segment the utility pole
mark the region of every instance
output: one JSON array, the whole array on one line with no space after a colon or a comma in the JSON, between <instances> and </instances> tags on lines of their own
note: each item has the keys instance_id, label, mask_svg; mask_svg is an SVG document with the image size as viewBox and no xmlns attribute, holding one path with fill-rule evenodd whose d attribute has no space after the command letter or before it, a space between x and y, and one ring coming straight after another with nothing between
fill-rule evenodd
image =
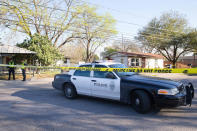
<instances>
[{"instance_id":1,"label":"utility pole","mask_svg":"<svg viewBox=\"0 0 197 131\"><path fill-rule=\"evenodd\" d=\"M194 64L196 64L195 62L196 58L195 55L196 57L197 53L195 51L193 55L194 57L193 62L193 66L197 66Z\"/></svg>"},{"instance_id":2,"label":"utility pole","mask_svg":"<svg viewBox=\"0 0 197 131\"><path fill-rule=\"evenodd\" d=\"M122 35L122 52L124 51L123 42L124 42L123 33Z\"/></svg>"}]
</instances>

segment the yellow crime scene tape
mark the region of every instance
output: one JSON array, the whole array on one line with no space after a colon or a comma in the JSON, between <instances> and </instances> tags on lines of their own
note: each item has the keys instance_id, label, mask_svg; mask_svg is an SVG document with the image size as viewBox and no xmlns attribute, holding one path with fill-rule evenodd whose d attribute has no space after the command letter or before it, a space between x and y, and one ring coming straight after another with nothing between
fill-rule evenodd
<instances>
[{"instance_id":1,"label":"yellow crime scene tape","mask_svg":"<svg viewBox=\"0 0 197 131\"><path fill-rule=\"evenodd\" d=\"M153 69L145 68L99 68L83 67L61 67L55 66L57 67L43 66L24 66L24 67L28 68L45 69L59 69L66 70L64 69L71 70L77 70L88 71L86 70L91 71L106 71L113 72L111 71L116 72L128 72L145 73L180 73L193 74L197 74L197 68L182 68L178 69L180 68L168 69L167 68L161 69L157 68ZM8 67L11 65L4 64L0 64L0 67ZM20 65L13 65L11 66L21 68L22 66Z\"/></svg>"}]
</instances>

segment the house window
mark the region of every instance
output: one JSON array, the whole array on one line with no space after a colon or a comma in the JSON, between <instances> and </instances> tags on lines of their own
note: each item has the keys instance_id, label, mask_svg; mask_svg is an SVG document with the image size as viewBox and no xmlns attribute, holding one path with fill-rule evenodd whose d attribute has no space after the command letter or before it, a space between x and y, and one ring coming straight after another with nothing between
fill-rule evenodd
<instances>
[{"instance_id":1,"label":"house window","mask_svg":"<svg viewBox=\"0 0 197 131\"><path fill-rule=\"evenodd\" d=\"M155 68L158 68L158 61L159 60L155 59Z\"/></svg>"},{"instance_id":2,"label":"house window","mask_svg":"<svg viewBox=\"0 0 197 131\"><path fill-rule=\"evenodd\" d=\"M65 58L64 60L64 64L69 64L70 63L70 59L69 58Z\"/></svg>"},{"instance_id":3,"label":"house window","mask_svg":"<svg viewBox=\"0 0 197 131\"><path fill-rule=\"evenodd\" d=\"M0 64L4 63L3 62L3 59L1 55L0 57Z\"/></svg>"},{"instance_id":4,"label":"house window","mask_svg":"<svg viewBox=\"0 0 197 131\"><path fill-rule=\"evenodd\" d=\"M133 67L137 67L141 65L140 62L140 58L131 58L131 66Z\"/></svg>"}]
</instances>

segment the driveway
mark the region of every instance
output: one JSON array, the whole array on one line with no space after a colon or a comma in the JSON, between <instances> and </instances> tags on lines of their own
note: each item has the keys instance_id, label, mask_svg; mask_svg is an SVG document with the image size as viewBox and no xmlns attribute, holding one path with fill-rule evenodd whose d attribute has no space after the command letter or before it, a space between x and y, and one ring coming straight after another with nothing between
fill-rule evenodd
<instances>
[{"instance_id":1,"label":"driveway","mask_svg":"<svg viewBox=\"0 0 197 131\"><path fill-rule=\"evenodd\" d=\"M46 79L34 80L25 82L19 81L0 81L0 131L67 131L65 130L73 131L77 130L86 131L95 131L100 130L105 131L120 130L124 131L131 130L146 130L155 131L159 130L170 131L186 131L190 130L197 131L197 98L194 99L192 107L182 107L171 109L163 109L159 112L155 111L148 114L139 114L134 111L129 105L122 104L118 102L113 101L109 101L100 99L81 96L74 100L69 100L65 98L61 92L57 91L52 88L51 83L53 79L50 78ZM189 76L178 74L175 75L171 74L159 74L160 77L164 77L179 80L183 79L192 81L195 87L197 87L197 76ZM158 74L148 74L154 76L158 76ZM197 88L195 88L195 95L197 95Z\"/></svg>"}]
</instances>

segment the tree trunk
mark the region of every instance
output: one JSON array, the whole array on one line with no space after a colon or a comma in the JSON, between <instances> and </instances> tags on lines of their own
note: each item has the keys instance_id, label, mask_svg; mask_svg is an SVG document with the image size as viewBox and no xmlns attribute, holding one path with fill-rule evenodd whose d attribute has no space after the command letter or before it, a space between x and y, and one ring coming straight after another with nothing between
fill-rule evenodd
<instances>
[{"instance_id":1,"label":"tree trunk","mask_svg":"<svg viewBox=\"0 0 197 131\"><path fill-rule=\"evenodd\" d=\"M85 62L89 62L89 49L87 47L86 52L86 57Z\"/></svg>"},{"instance_id":2,"label":"tree trunk","mask_svg":"<svg viewBox=\"0 0 197 131\"><path fill-rule=\"evenodd\" d=\"M90 62L90 53L89 49L90 45L89 47L90 43L90 41L89 39L87 44L86 51L86 57L85 62Z\"/></svg>"},{"instance_id":3,"label":"tree trunk","mask_svg":"<svg viewBox=\"0 0 197 131\"><path fill-rule=\"evenodd\" d=\"M176 68L176 61L174 59L172 62L172 68Z\"/></svg>"}]
</instances>

